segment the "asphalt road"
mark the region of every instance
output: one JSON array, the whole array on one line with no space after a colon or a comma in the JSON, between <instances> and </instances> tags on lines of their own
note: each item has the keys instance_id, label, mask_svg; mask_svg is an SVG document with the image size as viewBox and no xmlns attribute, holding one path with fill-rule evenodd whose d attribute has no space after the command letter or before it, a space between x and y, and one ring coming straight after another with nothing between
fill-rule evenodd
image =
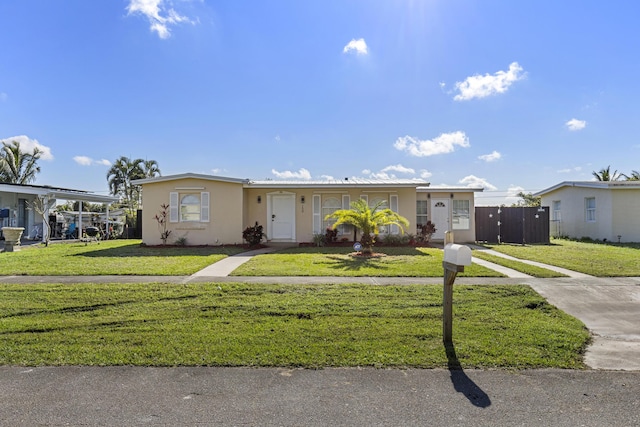
<instances>
[{"instance_id":1,"label":"asphalt road","mask_svg":"<svg viewBox=\"0 0 640 427\"><path fill-rule=\"evenodd\" d=\"M446 426L640 426L640 373L615 371L532 370L528 371L448 370L325 369L321 370L183 367L170 368L104 367L0 367L0 426L73 425L78 426Z\"/></svg>"}]
</instances>

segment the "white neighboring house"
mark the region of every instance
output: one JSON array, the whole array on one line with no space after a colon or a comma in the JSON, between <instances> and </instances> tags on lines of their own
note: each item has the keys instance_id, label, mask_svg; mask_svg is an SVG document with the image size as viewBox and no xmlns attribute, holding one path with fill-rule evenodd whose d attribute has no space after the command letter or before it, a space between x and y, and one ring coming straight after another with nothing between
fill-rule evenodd
<instances>
[{"instance_id":1,"label":"white neighboring house","mask_svg":"<svg viewBox=\"0 0 640 427\"><path fill-rule=\"evenodd\" d=\"M44 242L46 238L42 234L43 226L43 216L32 207L35 200L40 199L53 211L56 200L68 200L107 204L107 216L109 216L109 205L119 200L115 197L99 195L86 191L35 185L25 185L6 183L0 183L0 232L2 227L24 227L23 238L38 235ZM49 217L50 211L44 212L44 217ZM39 236L35 229L40 231Z\"/></svg>"},{"instance_id":2,"label":"white neighboring house","mask_svg":"<svg viewBox=\"0 0 640 427\"><path fill-rule=\"evenodd\" d=\"M585 237L597 240L604 240L614 242L640 242L640 181L565 181L534 194L541 197L542 206L550 206L550 234L555 237L560 236L565 236L578 239Z\"/></svg>"}]
</instances>

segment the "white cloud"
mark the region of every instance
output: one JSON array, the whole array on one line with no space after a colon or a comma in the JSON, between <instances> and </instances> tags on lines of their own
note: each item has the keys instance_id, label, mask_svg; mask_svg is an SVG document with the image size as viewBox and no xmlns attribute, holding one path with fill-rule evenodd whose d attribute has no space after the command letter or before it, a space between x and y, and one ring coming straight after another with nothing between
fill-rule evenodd
<instances>
[{"instance_id":1,"label":"white cloud","mask_svg":"<svg viewBox=\"0 0 640 427\"><path fill-rule=\"evenodd\" d=\"M92 164L93 162L94 161L90 158L86 156L74 156L73 159L75 162L79 164L84 166L88 166Z\"/></svg>"},{"instance_id":2,"label":"white cloud","mask_svg":"<svg viewBox=\"0 0 640 427\"><path fill-rule=\"evenodd\" d=\"M280 172L272 168L272 173L279 178L286 179L298 179L309 180L311 179L311 175L309 171L303 168L301 168L298 172L284 171Z\"/></svg>"},{"instance_id":3,"label":"white cloud","mask_svg":"<svg viewBox=\"0 0 640 427\"><path fill-rule=\"evenodd\" d=\"M492 95L506 92L509 87L515 82L524 78L526 74L523 73L523 69L516 61L509 65L509 71L498 71L493 75L487 74L483 75L476 75L468 77L462 82L455 82L455 89L460 92L454 98L454 100L461 101L476 98L483 98Z\"/></svg>"},{"instance_id":4,"label":"white cloud","mask_svg":"<svg viewBox=\"0 0 640 427\"><path fill-rule=\"evenodd\" d=\"M420 157L425 157L439 154L443 154L453 152L457 146L462 147L470 147L469 140L464 132L459 131L450 133L444 133L431 140L422 140L409 136L398 138L394 145L397 150L404 151L413 156Z\"/></svg>"},{"instance_id":5,"label":"white cloud","mask_svg":"<svg viewBox=\"0 0 640 427\"><path fill-rule=\"evenodd\" d=\"M476 188L481 187L485 189L493 191L497 190L497 187L489 183L486 179L477 177L473 175L469 175L460 180L459 183L464 185L468 187Z\"/></svg>"},{"instance_id":6,"label":"white cloud","mask_svg":"<svg viewBox=\"0 0 640 427\"><path fill-rule=\"evenodd\" d=\"M362 174L367 175L371 174L371 170L367 169L363 169L365 170L362 170Z\"/></svg>"},{"instance_id":7,"label":"white cloud","mask_svg":"<svg viewBox=\"0 0 640 427\"><path fill-rule=\"evenodd\" d=\"M332 181L336 179L332 176L328 175L321 175L321 177L323 180Z\"/></svg>"},{"instance_id":8,"label":"white cloud","mask_svg":"<svg viewBox=\"0 0 640 427\"><path fill-rule=\"evenodd\" d=\"M586 121L573 118L572 119L566 122L565 124L570 131L577 131L581 130L585 128L587 123Z\"/></svg>"},{"instance_id":9,"label":"white cloud","mask_svg":"<svg viewBox=\"0 0 640 427\"><path fill-rule=\"evenodd\" d=\"M24 153L29 153L33 152L34 148L38 148L41 152L40 159L49 161L54 159L54 158L51 152L51 148L43 145L39 143L36 139L32 139L24 135L16 136L0 140L0 143L10 143L13 141L19 142L21 151Z\"/></svg>"},{"instance_id":10,"label":"white cloud","mask_svg":"<svg viewBox=\"0 0 640 427\"><path fill-rule=\"evenodd\" d=\"M479 156L478 158L486 162L492 162L500 159L502 155L498 152L494 150L492 153L484 155Z\"/></svg>"},{"instance_id":11,"label":"white cloud","mask_svg":"<svg viewBox=\"0 0 640 427\"><path fill-rule=\"evenodd\" d=\"M392 175L385 173L387 172L380 172L376 173L371 173L369 177L375 179L383 180L387 180L396 178L395 175L391 174Z\"/></svg>"},{"instance_id":12,"label":"white cloud","mask_svg":"<svg viewBox=\"0 0 640 427\"><path fill-rule=\"evenodd\" d=\"M433 174L427 170L424 170L424 169L420 171L420 176L422 179L426 179L431 177Z\"/></svg>"},{"instance_id":13,"label":"white cloud","mask_svg":"<svg viewBox=\"0 0 640 427\"><path fill-rule=\"evenodd\" d=\"M107 166L111 166L111 162L105 159L97 160L95 160L89 157L85 156L75 156L74 155L73 160L80 165L84 166L99 165Z\"/></svg>"},{"instance_id":14,"label":"white cloud","mask_svg":"<svg viewBox=\"0 0 640 427\"><path fill-rule=\"evenodd\" d=\"M396 165L391 165L386 167L382 169L382 172L387 172L392 171L407 174L415 174L415 170L414 169L405 167L400 164Z\"/></svg>"},{"instance_id":15,"label":"white cloud","mask_svg":"<svg viewBox=\"0 0 640 427\"><path fill-rule=\"evenodd\" d=\"M347 53L354 52L359 55L364 55L368 54L368 49L365 39L361 38L357 40L353 38L343 49L343 53Z\"/></svg>"},{"instance_id":16,"label":"white cloud","mask_svg":"<svg viewBox=\"0 0 640 427\"><path fill-rule=\"evenodd\" d=\"M150 23L150 28L152 32L156 32L161 39L165 39L171 36L170 26L185 22L194 23L188 18L181 15L172 8L165 5L167 3L171 3L164 0L130 0L127 9L129 15L137 13L146 16Z\"/></svg>"},{"instance_id":17,"label":"white cloud","mask_svg":"<svg viewBox=\"0 0 640 427\"><path fill-rule=\"evenodd\" d=\"M582 167L575 167L573 168L568 168L562 169L557 171L557 173L565 173L580 172L582 169Z\"/></svg>"}]
</instances>

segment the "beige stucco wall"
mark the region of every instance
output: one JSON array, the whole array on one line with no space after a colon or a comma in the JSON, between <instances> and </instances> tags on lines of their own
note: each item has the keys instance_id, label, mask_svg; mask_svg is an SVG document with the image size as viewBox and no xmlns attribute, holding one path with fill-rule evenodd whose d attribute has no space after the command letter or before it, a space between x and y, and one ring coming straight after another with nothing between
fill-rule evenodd
<instances>
[{"instance_id":1,"label":"beige stucco wall","mask_svg":"<svg viewBox=\"0 0 640 427\"><path fill-rule=\"evenodd\" d=\"M424 190L417 193L416 200L424 200L428 201L431 197L436 199L441 198L449 199L449 220L448 229L443 231L452 231L454 235L454 241L456 242L463 243L474 242L476 237L475 224L475 192L457 191L449 191L445 192L431 190ZM453 208L452 200L469 200L469 206L470 216L469 220L470 224L470 229L459 229L453 230L452 223L453 216L452 212ZM427 218L431 221L431 205L430 202L427 206ZM415 222L415 202L414 205L414 218L413 222ZM453 194L453 198L451 198L451 194Z\"/></svg>"},{"instance_id":2,"label":"beige stucco wall","mask_svg":"<svg viewBox=\"0 0 640 427\"><path fill-rule=\"evenodd\" d=\"M188 245L214 245L242 243L243 219L243 188L241 183L234 183L187 178L172 181L151 183L143 185L143 210L142 233L143 243L150 245L157 245L162 244L157 222L154 217L161 209L162 204L169 204L169 192L176 192L180 194L210 192L210 222L188 222L168 223L168 229L172 231L166 244L173 244L178 238L185 237Z\"/></svg>"},{"instance_id":3,"label":"beige stucco wall","mask_svg":"<svg viewBox=\"0 0 640 427\"><path fill-rule=\"evenodd\" d=\"M563 187L540 197L542 206L547 206L551 209L550 214L551 222L550 227L551 231L557 230L559 235L577 238L587 237L593 239L601 239L613 240L614 234L612 230L613 223L612 206L612 191L605 189L574 187ZM586 203L585 198L595 197L595 222L586 222ZM554 223L553 218L553 201L561 201L561 221Z\"/></svg>"},{"instance_id":4,"label":"beige stucco wall","mask_svg":"<svg viewBox=\"0 0 640 427\"><path fill-rule=\"evenodd\" d=\"M267 207L267 199L270 194L293 194L295 199L295 238L297 242L313 242L313 195L320 195L322 200L329 197L335 197L342 201L343 195L348 195L351 203L366 194L370 201L374 198L383 198L388 201L391 195L398 195L398 213L408 219L411 224L406 232L415 233L414 225L416 214L416 193L415 188L397 188L392 189L378 188L357 188L349 187L332 190L325 188L245 188L245 204L244 227L252 225L257 221L265 227L267 233L268 214ZM350 233L344 236L352 240L354 234ZM257 202L259 195L262 203ZM304 195L304 204L301 200Z\"/></svg>"},{"instance_id":5,"label":"beige stucco wall","mask_svg":"<svg viewBox=\"0 0 640 427\"><path fill-rule=\"evenodd\" d=\"M624 190L617 190L612 192L612 204L613 208L612 217L612 235L610 240L617 241L620 235L620 242L640 242L640 189L626 189Z\"/></svg>"},{"instance_id":6,"label":"beige stucco wall","mask_svg":"<svg viewBox=\"0 0 640 427\"><path fill-rule=\"evenodd\" d=\"M143 208L142 231L143 243L150 245L158 245L162 243L157 223L154 217L160 210L161 204L169 204L169 192L189 193L206 191L210 193L210 221L206 223L169 223L168 227L172 232L167 242L172 245L178 238L185 237L188 245L210 245L242 243L242 230L257 223L264 227L264 233L270 233L270 220L269 203L273 195L290 194L294 202L295 228L293 242L312 242L314 234L313 198L317 194L324 200L329 197L334 197L341 201L344 195L348 195L351 202L366 195L371 203L372 199L380 198L389 201L392 195L398 196L398 213L409 220L410 224L405 232L416 234L416 198L427 199L427 193L417 193L415 188L353 187L342 187L334 189L323 187L292 188L264 187L257 188L241 184L194 178L184 178L179 180L150 183L143 186ZM475 240L474 207L474 192L454 192L454 199L470 200L471 226L469 230L455 230L455 240L459 242L471 242ZM342 237L353 239L353 232L349 232ZM193 190L183 190L179 188L193 188Z\"/></svg>"}]
</instances>

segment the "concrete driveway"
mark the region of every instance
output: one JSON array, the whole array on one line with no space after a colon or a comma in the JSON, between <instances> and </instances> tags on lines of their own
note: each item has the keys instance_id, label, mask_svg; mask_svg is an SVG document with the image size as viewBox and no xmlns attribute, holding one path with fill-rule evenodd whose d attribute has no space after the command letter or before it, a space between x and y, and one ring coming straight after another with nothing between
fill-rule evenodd
<instances>
[{"instance_id":1,"label":"concrete driveway","mask_svg":"<svg viewBox=\"0 0 640 427\"><path fill-rule=\"evenodd\" d=\"M576 279L558 278L556 279L529 279L523 281L543 296L552 304L585 323L593 336L593 343L588 347L585 357L586 364L594 369L635 370L640 371L640 278L596 278Z\"/></svg>"}]
</instances>

